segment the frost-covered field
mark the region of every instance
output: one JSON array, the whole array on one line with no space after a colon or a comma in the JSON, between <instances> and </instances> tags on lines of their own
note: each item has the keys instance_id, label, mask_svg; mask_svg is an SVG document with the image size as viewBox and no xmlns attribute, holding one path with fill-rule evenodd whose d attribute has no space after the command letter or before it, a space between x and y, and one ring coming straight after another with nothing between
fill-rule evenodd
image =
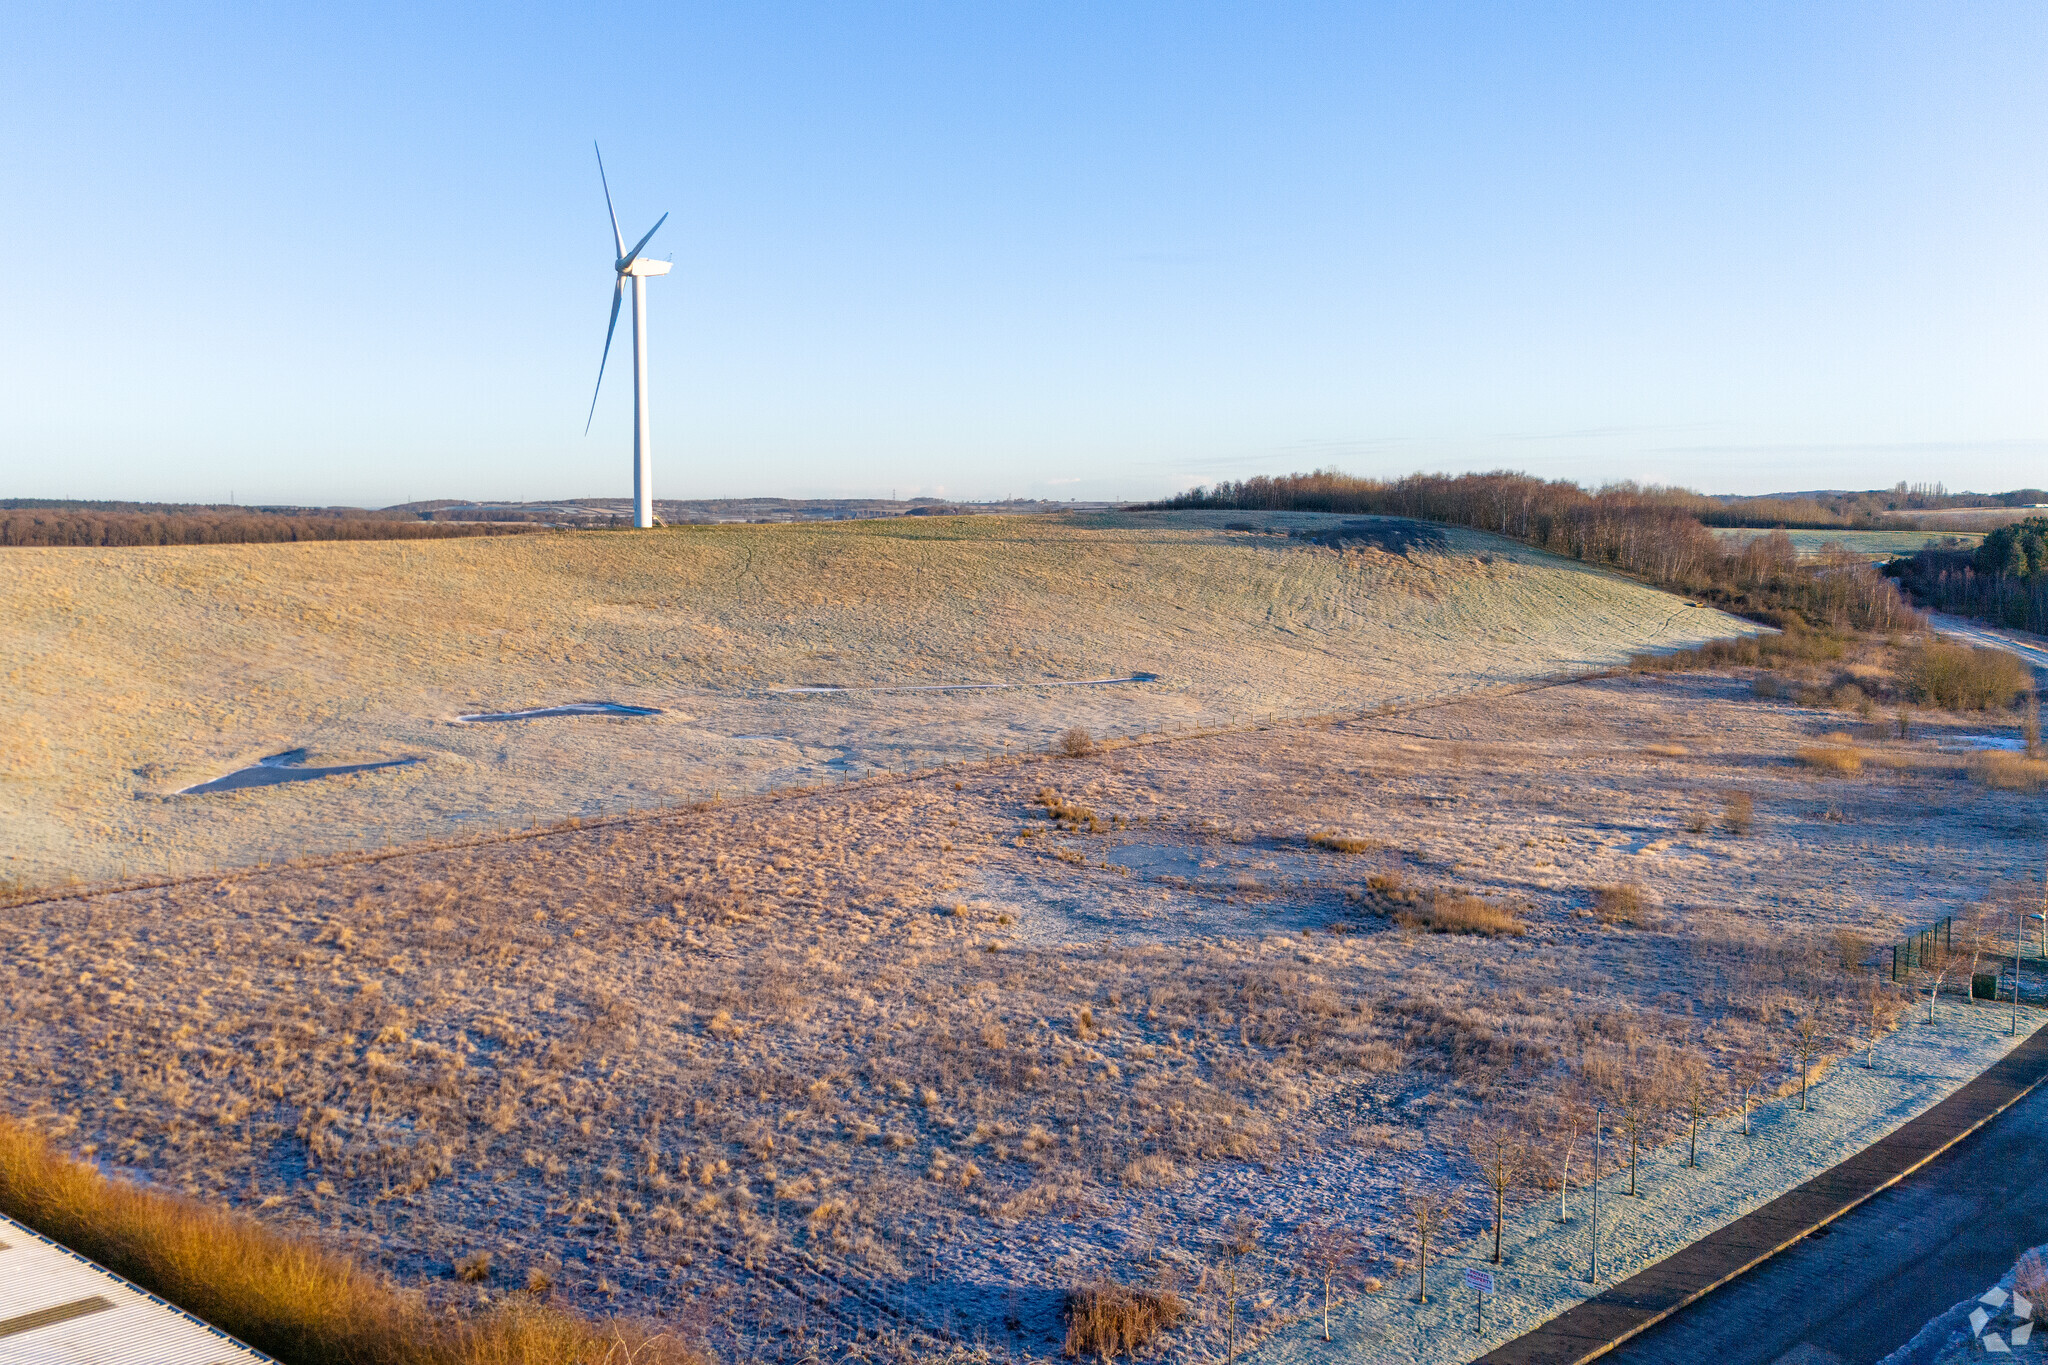
<instances>
[{"instance_id":1,"label":"frost-covered field","mask_svg":"<svg viewBox=\"0 0 2048 1365\"><path fill-rule=\"evenodd\" d=\"M584 1306L668 1314L731 1354L795 1355L877 1329L1041 1358L1058 1352L1061 1295L1098 1275L1175 1290L1195 1315L1154 1350L1188 1361L1215 1355L1225 1326L1214 1248L1226 1223L1243 1220L1259 1270L1239 1309L1251 1337L1288 1328L1303 1298L1293 1253L1305 1219L1341 1215L1369 1232L1364 1269L1398 1284L1395 1214L1404 1183L1470 1174L1460 1126L1491 1106L1544 1101L1589 1058L1678 1047L1723 1060L1760 1048L1787 1077L1787 1019L1816 989L1845 983L1826 963L2025 880L2043 832L2039 795L1974 786L1946 742L1970 723L1922 717L1909 741L1865 735L1862 773L1845 777L1799 763L1797 752L1853 718L1757 697L1744 676L1681 674L1609 679L1348 722L1196 736L769 797L499 844L317 868L278 869L0 912L0 1084L10 1105L115 1171L228 1202L346 1248L457 1305L539 1284ZM1439 897L1488 905L1521 935L1423 932ZM1598 909L1595 887L1637 887L1625 916ZM457 1281L454 1261L486 1252L488 1275Z\"/></svg>"},{"instance_id":2,"label":"frost-covered field","mask_svg":"<svg viewBox=\"0 0 2048 1365\"><path fill-rule=\"evenodd\" d=\"M0 581L0 886L139 877L515 828L1041 748L1070 725L1107 737L1347 710L1611 665L1631 653L1756 629L1635 584L1484 535L1369 519L1339 546L1225 528L1329 529L1355 519L1308 515L1183 513L898 519L817 525L686 527L645 534L597 532L438 542L6 550ZM200 798L173 795L267 756L304 747L315 766L420 756L413 766ZM464 725L457 716L595 700L661 709L654 718L563 717ZM993 691L779 692L800 686L925 687L954 683L1022 685ZM1043 685L1142 674L1153 680L1092 688Z\"/></svg>"}]
</instances>

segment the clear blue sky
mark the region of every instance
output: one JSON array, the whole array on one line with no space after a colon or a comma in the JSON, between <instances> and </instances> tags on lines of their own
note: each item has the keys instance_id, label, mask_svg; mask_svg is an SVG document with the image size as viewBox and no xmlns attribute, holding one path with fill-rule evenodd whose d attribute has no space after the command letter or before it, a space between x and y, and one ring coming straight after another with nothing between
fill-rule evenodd
<instances>
[{"instance_id":1,"label":"clear blue sky","mask_svg":"<svg viewBox=\"0 0 2048 1365\"><path fill-rule=\"evenodd\" d=\"M650 285L658 495L1148 496L1219 478L1332 464L1360 474L1507 466L1589 482L1632 477L1723 491L1880 486L1902 478L1990 490L2048 478L2048 5L2024 4L833 4L607 6L34 4L11 9L0 56L0 495L380 504L430 496L547 497L629 493L630 382L616 349L593 432L582 435L609 299L611 242L589 143L601 139L628 240L672 210L651 251L677 264Z\"/></svg>"}]
</instances>

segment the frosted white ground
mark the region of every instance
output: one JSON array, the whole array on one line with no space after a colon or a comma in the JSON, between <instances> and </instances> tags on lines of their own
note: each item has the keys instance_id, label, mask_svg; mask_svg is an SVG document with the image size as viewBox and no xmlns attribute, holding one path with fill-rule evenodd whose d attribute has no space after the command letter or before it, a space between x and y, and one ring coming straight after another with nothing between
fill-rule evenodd
<instances>
[{"instance_id":1,"label":"frosted white ground","mask_svg":"<svg viewBox=\"0 0 2048 1365\"><path fill-rule=\"evenodd\" d=\"M1591 567L1481 534L1394 520L1272 513L984 517L398 542L7 551L0 587L0 888L150 877L519 828L1043 749L1070 726L1115 737L1371 708L1614 666L1632 654L1762 629ZM280 751L303 748L317 767L418 756L416 765L200 797L176 794ZM485 724L457 718L593 699L659 710L647 717L573 716ZM1335 546L1290 533L1380 526Z\"/></svg>"},{"instance_id":2,"label":"frosted white ground","mask_svg":"<svg viewBox=\"0 0 2048 1365\"><path fill-rule=\"evenodd\" d=\"M2007 1010L1945 1001L1936 1026L1914 1017L1878 1046L1874 1069L1845 1058L1813 1087L1810 1112L1800 1113L1797 1093L1756 1110L1747 1139L1738 1124L1724 1119L1701 1137L1699 1169L1687 1170L1683 1143L1648 1155L1639 1174L1640 1198L1626 1197L1627 1174L1608 1174L1601 1182L1601 1288L1617 1283L1824 1171L1883 1137L1972 1079L2048 1020L2041 1011L2023 1010L2018 1036L2009 1035ZM1505 1265L1491 1265L1491 1233L1458 1241L1442 1259L1432 1256L1430 1304L1416 1304L1413 1279L1353 1300L1332 1318L1333 1342L1325 1343L1305 1289L1290 1287L1305 1320L1272 1333L1252 1358L1272 1364L1344 1359L1447 1365L1474 1359L1589 1297L1590 1203L1585 1194L1575 1194L1569 1223L1559 1224L1555 1196L1526 1204L1512 1215L1504 1237ZM1497 1293L1487 1301L1483 1326L1475 1330L1473 1293L1461 1281L1467 1267L1492 1271Z\"/></svg>"}]
</instances>

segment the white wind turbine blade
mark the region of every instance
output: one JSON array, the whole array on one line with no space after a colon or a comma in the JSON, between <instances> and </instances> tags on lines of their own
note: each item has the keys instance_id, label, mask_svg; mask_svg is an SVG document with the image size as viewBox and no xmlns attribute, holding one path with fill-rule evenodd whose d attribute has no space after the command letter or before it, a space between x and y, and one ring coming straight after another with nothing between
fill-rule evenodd
<instances>
[{"instance_id":1,"label":"white wind turbine blade","mask_svg":"<svg viewBox=\"0 0 2048 1365\"><path fill-rule=\"evenodd\" d=\"M593 147L596 152L608 210L614 230L615 244L619 259L625 259L623 240L617 223L616 214L609 196L608 181L605 176L600 150L594 140Z\"/></svg>"},{"instance_id":2,"label":"white wind turbine blade","mask_svg":"<svg viewBox=\"0 0 2048 1365\"><path fill-rule=\"evenodd\" d=\"M594 418L594 409L601 387L605 364L608 359L609 346L613 338L623 296L624 278L621 274L615 281L614 295L604 348L601 358L600 369L590 411L586 421L586 435Z\"/></svg>"},{"instance_id":3,"label":"white wind turbine blade","mask_svg":"<svg viewBox=\"0 0 2048 1365\"><path fill-rule=\"evenodd\" d=\"M664 213L661 218L636 245L630 254L623 256L619 268L623 272L637 259L641 251L670 214Z\"/></svg>"}]
</instances>

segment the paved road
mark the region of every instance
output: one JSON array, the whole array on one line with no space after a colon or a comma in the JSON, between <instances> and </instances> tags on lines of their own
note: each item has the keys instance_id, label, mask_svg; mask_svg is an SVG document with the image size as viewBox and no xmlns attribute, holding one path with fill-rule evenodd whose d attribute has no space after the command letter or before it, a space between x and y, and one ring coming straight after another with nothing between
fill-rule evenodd
<instances>
[{"instance_id":1,"label":"paved road","mask_svg":"<svg viewBox=\"0 0 2048 1365\"><path fill-rule=\"evenodd\" d=\"M1975 645L2005 650L2017 655L2031 664L2039 671L2048 671L2048 640L2022 632L1995 628L1980 622L1938 613L1929 613L1929 620L1937 632L1961 639Z\"/></svg>"},{"instance_id":2,"label":"paved road","mask_svg":"<svg viewBox=\"0 0 2048 1365\"><path fill-rule=\"evenodd\" d=\"M1788 1365L1819 1365L1832 1359L1868 1365L1904 1345L1932 1318L1992 1285L2027 1248L2048 1241L2048 1088L2044 1085L1933 1162L1773 1259L1603 1357L1603 1365L1769 1365L1796 1351Z\"/></svg>"}]
</instances>

